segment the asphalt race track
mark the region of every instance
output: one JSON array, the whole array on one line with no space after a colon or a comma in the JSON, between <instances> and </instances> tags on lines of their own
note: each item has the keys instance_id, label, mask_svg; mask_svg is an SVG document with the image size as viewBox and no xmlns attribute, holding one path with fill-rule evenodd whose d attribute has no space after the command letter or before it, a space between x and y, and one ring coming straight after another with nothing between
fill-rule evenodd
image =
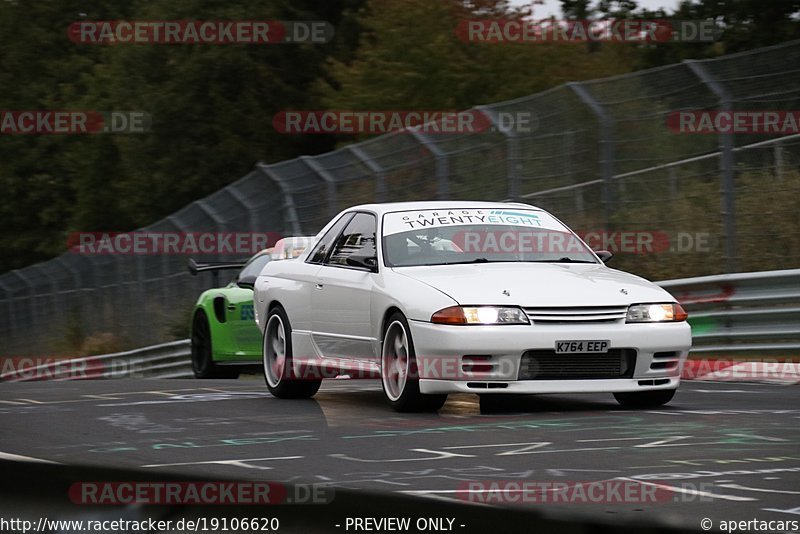
<instances>
[{"instance_id":1,"label":"asphalt race track","mask_svg":"<svg viewBox=\"0 0 800 534\"><path fill-rule=\"evenodd\" d=\"M314 400L296 401L273 399L258 376L233 381L165 380L130 380L0 383L0 458L26 457L66 464L137 468L165 477L178 474L298 483L312 483L371 492L397 492L437 499L510 504L581 516L639 518L697 529L703 517L713 520L715 527L723 520L800 520L800 386L684 381L674 401L662 409L645 411L622 410L609 394L528 396L511 403L481 407L475 395L452 395L439 415L396 414L383 404L379 383L373 380L328 380ZM657 488L657 500L622 502L609 497L598 503L571 493L570 502L542 502L542 495L496 491L512 482L565 483L572 487L584 482L623 480L627 487Z\"/></svg>"}]
</instances>

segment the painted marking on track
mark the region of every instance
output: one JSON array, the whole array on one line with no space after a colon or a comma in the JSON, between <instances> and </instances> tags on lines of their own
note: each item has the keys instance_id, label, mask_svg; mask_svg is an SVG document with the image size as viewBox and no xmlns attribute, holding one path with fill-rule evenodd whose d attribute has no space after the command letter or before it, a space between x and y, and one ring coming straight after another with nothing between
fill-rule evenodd
<instances>
[{"instance_id":1,"label":"painted marking on track","mask_svg":"<svg viewBox=\"0 0 800 534\"><path fill-rule=\"evenodd\" d=\"M765 511L770 511L782 513L786 513L796 515L800 515L800 507L796 507L798 508L787 509L765 508L761 509Z\"/></svg>"},{"instance_id":2,"label":"painted marking on track","mask_svg":"<svg viewBox=\"0 0 800 534\"><path fill-rule=\"evenodd\" d=\"M465 502L462 498L455 499L444 494L456 494L463 491L468 491L466 490L402 490L397 492L399 493L423 497L448 502ZM494 505L480 502L470 502L470 506L480 506L491 507Z\"/></svg>"},{"instance_id":3,"label":"painted marking on track","mask_svg":"<svg viewBox=\"0 0 800 534\"><path fill-rule=\"evenodd\" d=\"M252 465L250 462L301 459L305 456L286 456L284 457L278 457L256 458L233 460L217 460L203 461L187 462L143 465L139 467L144 468L171 467L180 466L203 465L227 465L241 467L251 469L270 470L274 467Z\"/></svg>"},{"instance_id":4,"label":"painted marking on track","mask_svg":"<svg viewBox=\"0 0 800 534\"><path fill-rule=\"evenodd\" d=\"M625 438L606 438L590 439L576 440L576 442L595 442L614 441L618 441L637 440L648 439L641 437L627 437Z\"/></svg>"},{"instance_id":5,"label":"painted marking on track","mask_svg":"<svg viewBox=\"0 0 800 534\"><path fill-rule=\"evenodd\" d=\"M682 443L673 443L673 442L692 438L694 436L687 436L674 436L660 440L654 441L647 443L642 444L634 445L635 448L651 448L660 447L679 446L683 446L688 444Z\"/></svg>"},{"instance_id":6,"label":"painted marking on track","mask_svg":"<svg viewBox=\"0 0 800 534\"><path fill-rule=\"evenodd\" d=\"M800 495L800 491L781 490L777 490L762 488L755 488L744 486L737 484L717 484L721 487L732 489L736 489L756 492L773 493L781 494Z\"/></svg>"},{"instance_id":7,"label":"painted marking on track","mask_svg":"<svg viewBox=\"0 0 800 534\"><path fill-rule=\"evenodd\" d=\"M544 454L548 453L571 452L579 452L595 450L617 450L622 447L597 447L595 448L587 448L565 449L554 450L532 451L527 454Z\"/></svg>"},{"instance_id":8,"label":"painted marking on track","mask_svg":"<svg viewBox=\"0 0 800 534\"><path fill-rule=\"evenodd\" d=\"M49 460L26 456L18 455L10 453L0 452L0 459L16 461L20 461L40 463L55 464L59 464L59 462Z\"/></svg>"},{"instance_id":9,"label":"painted marking on track","mask_svg":"<svg viewBox=\"0 0 800 534\"><path fill-rule=\"evenodd\" d=\"M645 485L653 486L664 490L703 497L708 497L714 499L720 499L741 502L757 501L758 499L747 497L719 494L697 490L689 488L682 488L660 483L648 482L624 477L620 477L616 479L618 480L636 482Z\"/></svg>"},{"instance_id":10,"label":"painted marking on track","mask_svg":"<svg viewBox=\"0 0 800 534\"><path fill-rule=\"evenodd\" d=\"M698 389L688 390L692 392L707 393L752 393L757 394L762 393L762 391L756 390L712 390Z\"/></svg>"},{"instance_id":11,"label":"painted marking on track","mask_svg":"<svg viewBox=\"0 0 800 534\"><path fill-rule=\"evenodd\" d=\"M351 457L342 453L337 453L329 454L330 457L359 462L370 463L389 463L400 462L423 461L447 459L459 457L464 458L473 458L477 456L471 455L459 454L420 448L418 449L408 449L414 452L429 453L435 455L430 457L426 457L391 459L367 459Z\"/></svg>"},{"instance_id":12,"label":"painted marking on track","mask_svg":"<svg viewBox=\"0 0 800 534\"><path fill-rule=\"evenodd\" d=\"M481 448L504 447L509 447L524 446L521 448L497 453L496 456L507 456L514 455L531 454L533 450L553 444L551 442L529 442L525 443L513 443L495 444L475 445L457 446L441 447L447 450Z\"/></svg>"},{"instance_id":13,"label":"painted marking on track","mask_svg":"<svg viewBox=\"0 0 800 534\"><path fill-rule=\"evenodd\" d=\"M20 404L34 404L41 405L91 402L98 399L117 400L123 400L119 397L154 394L154 391L136 391L132 392L118 392L103 394L83 394L79 396L83 398L65 399L60 399L48 401L41 401L33 399L22 398L18 398L13 401L4 400L0 402L7 403L15 403L15 401L24 401ZM177 394L181 392L200 392L204 390L214 391L220 393L236 393L232 391L218 390L211 388L181 388L160 391L160 394Z\"/></svg>"},{"instance_id":14,"label":"painted marking on track","mask_svg":"<svg viewBox=\"0 0 800 534\"><path fill-rule=\"evenodd\" d=\"M0 403L15 405L22 405L26 404L26 403L15 401L4 400L0 400Z\"/></svg>"},{"instance_id":15,"label":"painted marking on track","mask_svg":"<svg viewBox=\"0 0 800 534\"><path fill-rule=\"evenodd\" d=\"M737 437L741 437L754 439L758 439L766 441L781 442L786 442L790 440L779 438L766 436L762 436L747 434L734 433L732 434L725 434L726 436Z\"/></svg>"}]
</instances>

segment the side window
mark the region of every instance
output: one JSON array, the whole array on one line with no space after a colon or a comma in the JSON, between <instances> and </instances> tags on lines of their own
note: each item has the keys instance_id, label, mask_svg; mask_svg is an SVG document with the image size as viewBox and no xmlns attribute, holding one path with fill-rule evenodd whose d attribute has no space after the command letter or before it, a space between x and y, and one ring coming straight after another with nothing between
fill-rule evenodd
<instances>
[{"instance_id":1,"label":"side window","mask_svg":"<svg viewBox=\"0 0 800 534\"><path fill-rule=\"evenodd\" d=\"M341 231L354 215L351 213L347 213L340 218L322 237L306 261L309 263L321 264L325 259L333 243Z\"/></svg>"},{"instance_id":2,"label":"side window","mask_svg":"<svg viewBox=\"0 0 800 534\"><path fill-rule=\"evenodd\" d=\"M333 250L328 263L332 265L340 265L347 266L347 258L351 256L375 257L376 253L375 242L377 221L374 215L366 213L357 213L347 225L339 238L334 245Z\"/></svg>"}]
</instances>

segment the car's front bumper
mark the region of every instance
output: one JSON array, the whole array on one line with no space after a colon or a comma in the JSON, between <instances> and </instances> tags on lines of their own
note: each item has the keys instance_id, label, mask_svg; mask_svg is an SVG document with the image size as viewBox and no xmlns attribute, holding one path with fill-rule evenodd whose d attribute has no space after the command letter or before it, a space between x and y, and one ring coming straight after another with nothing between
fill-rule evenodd
<instances>
[{"instance_id":1,"label":"car's front bumper","mask_svg":"<svg viewBox=\"0 0 800 534\"><path fill-rule=\"evenodd\" d=\"M440 325L419 321L409 321L416 354L420 389L421 393L439 393L462 392L499 394L605 392L622 392L677 388L680 381L680 371L691 346L691 331L688 323L630 324L619 322L610 324L546 325L458 326ZM540 379L525 373L520 381L520 363L524 352L531 350L554 350L556 341L566 340L609 340L611 349L632 349L636 351L635 364L624 376L603 378L552 378ZM490 356L488 367L482 364L479 372L470 372L472 360L465 360L464 356ZM658 356L654 358L654 353L671 353L671 357ZM568 353L558 357L571 358Z\"/></svg>"}]
</instances>

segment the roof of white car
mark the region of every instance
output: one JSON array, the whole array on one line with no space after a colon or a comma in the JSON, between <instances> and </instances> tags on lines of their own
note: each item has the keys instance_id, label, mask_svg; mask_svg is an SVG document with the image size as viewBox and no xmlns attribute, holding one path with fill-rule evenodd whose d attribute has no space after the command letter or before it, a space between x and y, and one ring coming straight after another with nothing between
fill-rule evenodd
<instances>
[{"instance_id":1,"label":"roof of white car","mask_svg":"<svg viewBox=\"0 0 800 534\"><path fill-rule=\"evenodd\" d=\"M355 210L366 210L381 214L392 212L404 211L427 210L482 209L517 208L535 209L538 210L542 209L535 206L521 203L495 202L477 201L415 201L411 202L398 202L365 204L351 207L346 211Z\"/></svg>"}]
</instances>

